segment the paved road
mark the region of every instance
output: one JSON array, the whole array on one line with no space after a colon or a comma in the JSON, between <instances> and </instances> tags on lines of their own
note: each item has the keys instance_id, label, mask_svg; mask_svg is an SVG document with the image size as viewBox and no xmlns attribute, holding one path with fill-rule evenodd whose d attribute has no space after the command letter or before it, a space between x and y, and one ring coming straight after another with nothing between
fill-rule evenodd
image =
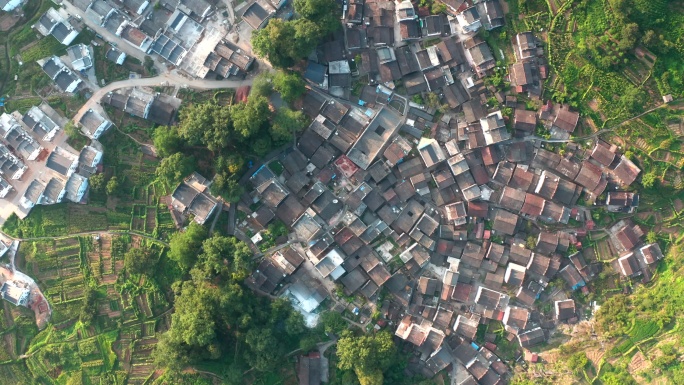
<instances>
[{"instance_id":1,"label":"paved road","mask_svg":"<svg viewBox=\"0 0 684 385\"><path fill-rule=\"evenodd\" d=\"M176 73L167 73L154 77L148 78L128 79L111 83L100 89L94 92L92 96L80 109L74 117L73 121L78 122L84 113L100 102L102 98L110 92L123 88L128 88L140 86L160 86L179 85L183 87L187 87L204 90L228 88L236 88L245 85L251 85L253 79L237 80L218 80L190 79L182 76Z\"/></svg>"}]
</instances>

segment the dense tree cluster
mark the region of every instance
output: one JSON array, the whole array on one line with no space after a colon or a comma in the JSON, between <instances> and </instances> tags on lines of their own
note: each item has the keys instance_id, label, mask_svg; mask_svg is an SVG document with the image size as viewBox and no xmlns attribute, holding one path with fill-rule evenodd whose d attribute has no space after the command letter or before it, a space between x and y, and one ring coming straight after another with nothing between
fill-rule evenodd
<instances>
[{"instance_id":1,"label":"dense tree cluster","mask_svg":"<svg viewBox=\"0 0 684 385\"><path fill-rule=\"evenodd\" d=\"M229 383L239 383L243 372L250 368L260 371L270 371L278 368L289 352L299 347L299 341L308 337L309 332L300 313L295 311L287 300L279 299L273 301L264 297L257 297L241 285L251 270L252 254L247 245L234 238L215 235L208 238L203 227L193 223L186 232L175 235L170 242L169 258L179 262L189 273L189 278L172 284L175 297L171 327L161 338L154 354L157 363L177 374L188 365L205 360L226 361L226 378Z\"/></svg>"},{"instance_id":2,"label":"dense tree cluster","mask_svg":"<svg viewBox=\"0 0 684 385\"><path fill-rule=\"evenodd\" d=\"M257 55L266 59L275 67L284 68L291 67L298 61L311 53L323 38L340 27L339 19L341 12L338 3L333 0L294 0L295 11L302 17L289 21L278 19L272 19L265 28L253 32L252 41L253 50Z\"/></svg>"},{"instance_id":3,"label":"dense tree cluster","mask_svg":"<svg viewBox=\"0 0 684 385\"><path fill-rule=\"evenodd\" d=\"M640 44L657 55L653 72L656 81L662 94L670 93L684 97L684 70L681 66L681 58L684 54L684 30L680 27L683 20L681 13L674 10L667 0L610 0L605 3L605 21L589 17L592 7L600 7L599 3L584 0L573 8L577 15L586 12L587 18L585 23L591 24L587 28L592 34L580 34L578 44L582 55L593 60L600 69L620 69L629 63L632 50ZM621 100L622 104L632 112L637 112L629 101Z\"/></svg>"},{"instance_id":4,"label":"dense tree cluster","mask_svg":"<svg viewBox=\"0 0 684 385\"><path fill-rule=\"evenodd\" d=\"M157 168L157 178L172 188L179 183L196 168L195 158L189 155L205 147L214 155L213 164L216 174L211 190L214 195L221 196L228 201L236 202L243 193L243 189L238 180L247 163L245 159L251 157L259 158L268 154L271 150L292 140L294 134L300 131L308 125L307 119L301 111L295 111L285 107L272 111L268 98L275 89L287 103L292 103L305 92L304 82L298 73L277 71L272 74L266 73L255 78L253 91L246 102L229 105L221 105L213 101L191 104L180 110L178 127L159 127L154 131L153 139L158 155L164 158Z\"/></svg>"},{"instance_id":5,"label":"dense tree cluster","mask_svg":"<svg viewBox=\"0 0 684 385\"><path fill-rule=\"evenodd\" d=\"M379 385L383 384L384 378L384 372L393 367L397 360L397 350L392 339L392 335L386 331L382 331L376 334L356 336L350 331L345 331L339 340L337 346L338 367L343 370L353 370L356 374L361 385Z\"/></svg>"}]
</instances>

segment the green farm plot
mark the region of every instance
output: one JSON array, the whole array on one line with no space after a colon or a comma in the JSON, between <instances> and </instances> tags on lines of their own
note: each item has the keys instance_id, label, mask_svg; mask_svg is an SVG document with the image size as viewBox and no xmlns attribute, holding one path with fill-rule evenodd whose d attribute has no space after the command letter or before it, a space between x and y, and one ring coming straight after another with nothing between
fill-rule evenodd
<instances>
[{"instance_id":1,"label":"green farm plot","mask_svg":"<svg viewBox=\"0 0 684 385\"><path fill-rule=\"evenodd\" d=\"M87 236L21 243L19 268L31 272L53 307L52 319L47 328L39 333L18 329L13 350L0 351L0 364L30 351L29 357L25 361L25 370L31 378L43 378L45 383L63 383L68 378L82 376L84 383L116 383L141 384L155 375L155 368L150 355L157 341L157 333L166 330L165 322L159 322L160 317L170 309L170 304L153 277L132 276L126 272L122 259L130 248L144 247L154 253L164 253L164 246L148 240L126 235L118 236L102 235L98 237ZM84 309L93 308L92 322L84 321ZM6 367L7 378L22 378ZM93 303L85 303L88 295L95 298ZM3 341L14 341L7 338Z\"/></svg>"}]
</instances>

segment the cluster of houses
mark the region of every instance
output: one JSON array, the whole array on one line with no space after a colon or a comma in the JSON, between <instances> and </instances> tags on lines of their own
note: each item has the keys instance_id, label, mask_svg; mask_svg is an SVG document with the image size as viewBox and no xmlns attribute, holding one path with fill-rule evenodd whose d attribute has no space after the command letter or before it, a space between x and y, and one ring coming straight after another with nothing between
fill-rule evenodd
<instances>
[{"instance_id":1,"label":"cluster of houses","mask_svg":"<svg viewBox=\"0 0 684 385\"><path fill-rule=\"evenodd\" d=\"M188 177L176 187L171 196L171 211L181 215L192 215L194 221L201 225L205 223L207 220L216 210L220 206L217 199L209 193L210 181L195 172ZM173 216L179 226L183 224L184 220L176 220L177 216Z\"/></svg>"},{"instance_id":2,"label":"cluster of houses","mask_svg":"<svg viewBox=\"0 0 684 385\"><path fill-rule=\"evenodd\" d=\"M264 259L249 283L268 293L293 290L299 294L295 304L306 304L309 313L329 294L324 289L332 284L340 286L346 295L364 297L379 310L384 318L396 324L396 335L415 345L422 372L433 374L456 362L479 384L496 384L508 375L492 340L481 346L475 342L478 325L499 321L510 339L526 349L547 341L558 323L579 321L581 314L573 299L544 292L550 281L558 278L566 283L568 291L587 290L587 284L598 275L598 264L591 248L583 249L581 240L594 225L589 210L577 204L578 200L604 205L611 211L630 212L638 205L638 195L620 190L632 184L641 170L614 147L599 140L588 150L570 143L562 154L545 148L543 143L527 136L515 141L498 112L486 113L478 123L485 129L469 130L466 112L448 112L438 121L430 111L411 105L405 118L385 105L380 110L342 103L311 89L304 98L302 108L313 120L294 148L281 155L282 175L265 164L250 177L255 191L243 197L245 204L256 208L247 220L254 229L265 229L276 220L291 228L291 238L306 246L299 250L291 246ZM609 231L615 234L616 249L626 254L618 260L620 272L630 278L663 257L657 244L643 245L639 228L632 224L619 224ZM430 137L414 137L401 127L411 118L433 128ZM300 270L306 263L317 282L299 291ZM553 302L550 314L540 313L540 301ZM380 290L387 290L391 295L381 303L375 303ZM566 230L551 230L568 224L572 220L576 225ZM555 105L554 110L568 110Z\"/></svg>"},{"instance_id":3,"label":"cluster of houses","mask_svg":"<svg viewBox=\"0 0 684 385\"><path fill-rule=\"evenodd\" d=\"M153 92L146 88L135 87L137 88L126 88L110 92L102 98L102 102L115 108L134 116L149 120L154 123L167 126L174 122L182 101L175 97L157 92Z\"/></svg>"},{"instance_id":4,"label":"cluster of houses","mask_svg":"<svg viewBox=\"0 0 684 385\"><path fill-rule=\"evenodd\" d=\"M19 218L25 218L35 205L49 205L64 201L81 202L84 198L88 185L88 178L97 171L103 155L100 144L95 141L78 152L64 142L65 135L61 131L67 121L46 103L33 107L23 115L15 111L11 114L3 113L0 117L0 201L4 207L11 207Z\"/></svg>"},{"instance_id":5,"label":"cluster of houses","mask_svg":"<svg viewBox=\"0 0 684 385\"><path fill-rule=\"evenodd\" d=\"M484 341L476 337L482 325L499 322L507 339L525 350L546 342L560 323L577 323L584 313L566 293L589 290L587 284L598 276L601 266L592 247L583 247L582 240L595 226L588 206L603 207L610 212L633 213L639 202L639 195L625 190L635 182L641 170L614 146L597 139L587 148L569 141L560 151L534 136L538 125L546 125L555 136L568 137L576 130L580 115L566 107L548 102L537 111L528 111L515 95L494 95L514 111L510 119L497 108L488 108L485 97L489 92L480 79L491 68L481 60L467 68L468 58L492 58L486 43L473 36L458 37L439 32L436 44L426 48L410 44L392 48L393 41L377 44L385 32L394 37L394 23L399 19L402 33L417 24L419 40L429 23L418 17L408 3L349 3L345 18L357 18L358 24L347 20L346 39L360 31L364 39L359 74L377 65L378 69L356 103L345 103L348 59L341 41L326 42L317 52L330 60L309 63L306 73L313 87L303 98L301 109L313 119L294 147L280 156L281 169L263 165L250 177L254 191L242 197L245 205L254 208L246 221L256 232L279 220L291 229L290 240L298 243L265 258L248 283L268 293L299 293L292 301L312 313L334 286L348 296L363 298L395 329L395 335L415 346L414 369L430 376L452 365L461 366L459 384L501 384L509 377L507 366L498 355L496 334L488 332ZM657 244L644 244L641 228L625 219L607 230L619 256L614 269L629 278L648 272L663 255ZM541 49L535 36L527 31L512 38L517 61L510 70L514 92L538 99L545 72ZM503 25L497 1L484 1L459 11L456 27L468 32ZM409 101L400 109L390 103L405 90L408 95L435 91L452 107L442 114ZM565 283L567 291L547 289L553 279ZM543 311L541 304L551 302L550 310ZM378 301L380 291L390 294Z\"/></svg>"},{"instance_id":6,"label":"cluster of houses","mask_svg":"<svg viewBox=\"0 0 684 385\"><path fill-rule=\"evenodd\" d=\"M223 27L216 13L215 1L193 0L158 1L153 7L148 0L107 1L103 0L72 0L73 5L84 12L87 24L103 28L111 34L120 38L127 44L147 54L156 54L171 66L181 68L193 76L202 78L219 76L225 78L236 76L243 76L250 70L254 59L237 46L224 38L225 33L219 33ZM114 48L106 53L109 59L120 64L126 58L120 50Z\"/></svg>"}]
</instances>

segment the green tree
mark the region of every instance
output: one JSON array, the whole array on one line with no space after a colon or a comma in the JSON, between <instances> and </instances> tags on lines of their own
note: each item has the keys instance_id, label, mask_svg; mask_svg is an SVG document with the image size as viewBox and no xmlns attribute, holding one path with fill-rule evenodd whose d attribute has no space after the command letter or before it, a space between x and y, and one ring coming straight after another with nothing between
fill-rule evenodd
<instances>
[{"instance_id":1,"label":"green tree","mask_svg":"<svg viewBox=\"0 0 684 385\"><path fill-rule=\"evenodd\" d=\"M132 248L124 254L124 265L127 271L134 274L149 274L156 263L156 254L149 249L141 247L137 248Z\"/></svg>"},{"instance_id":2,"label":"green tree","mask_svg":"<svg viewBox=\"0 0 684 385\"><path fill-rule=\"evenodd\" d=\"M652 172L647 173L642 176L642 180L641 182L644 187L648 189L653 188L656 184L657 180L657 176L654 172L650 171Z\"/></svg>"},{"instance_id":3,"label":"green tree","mask_svg":"<svg viewBox=\"0 0 684 385\"><path fill-rule=\"evenodd\" d=\"M643 109L642 107L644 103L644 95L642 91L637 88L633 86L628 86L625 90L623 94L620 98L620 103L628 112L632 113L636 113L642 111Z\"/></svg>"},{"instance_id":4,"label":"green tree","mask_svg":"<svg viewBox=\"0 0 684 385\"><path fill-rule=\"evenodd\" d=\"M590 363L585 352L583 350L572 355L567 359L567 363L568 369L577 374L580 374L585 367Z\"/></svg>"},{"instance_id":5,"label":"green tree","mask_svg":"<svg viewBox=\"0 0 684 385\"><path fill-rule=\"evenodd\" d=\"M327 333L338 335L342 334L342 332L348 329L348 322L344 319L340 313L332 311L326 311L320 314L320 321L324 327L324 331Z\"/></svg>"},{"instance_id":6,"label":"green tree","mask_svg":"<svg viewBox=\"0 0 684 385\"><path fill-rule=\"evenodd\" d=\"M328 29L320 23L305 19L298 19L291 22L293 24L295 41L293 48L294 59L301 58L308 56L316 47L322 39L326 36Z\"/></svg>"},{"instance_id":7,"label":"green tree","mask_svg":"<svg viewBox=\"0 0 684 385\"><path fill-rule=\"evenodd\" d=\"M386 331L382 331L376 334L366 335L356 337L349 331L344 332L337 345L338 367L343 370L348 370L353 369L362 385L383 384L383 372L389 369L396 360L396 347L392 339L392 335Z\"/></svg>"},{"instance_id":8,"label":"green tree","mask_svg":"<svg viewBox=\"0 0 684 385\"><path fill-rule=\"evenodd\" d=\"M289 141L293 140L293 135L300 132L307 127L308 122L306 117L301 111L297 111L286 108L280 108L275 115L270 130L271 137L276 144L283 144Z\"/></svg>"},{"instance_id":9,"label":"green tree","mask_svg":"<svg viewBox=\"0 0 684 385\"><path fill-rule=\"evenodd\" d=\"M296 12L304 18L317 23L320 26L326 30L326 33L332 32L340 28L341 24L339 21L340 13L339 5L333 0L295 0L294 5Z\"/></svg>"},{"instance_id":10,"label":"green tree","mask_svg":"<svg viewBox=\"0 0 684 385\"><path fill-rule=\"evenodd\" d=\"M180 136L176 127L160 126L155 129L153 136L153 143L158 155L161 157L167 157L181 150L183 144L183 140Z\"/></svg>"},{"instance_id":11,"label":"green tree","mask_svg":"<svg viewBox=\"0 0 684 385\"><path fill-rule=\"evenodd\" d=\"M233 176L228 176L224 174L217 174L210 188L213 195L223 197L227 201L233 203L238 202L244 191L244 187L239 182L237 178Z\"/></svg>"},{"instance_id":12,"label":"green tree","mask_svg":"<svg viewBox=\"0 0 684 385\"><path fill-rule=\"evenodd\" d=\"M105 178L103 173L99 173L99 174L92 175L89 179L89 183L90 187L93 191L100 192L104 191L104 190L106 186Z\"/></svg>"},{"instance_id":13,"label":"green tree","mask_svg":"<svg viewBox=\"0 0 684 385\"><path fill-rule=\"evenodd\" d=\"M304 81L298 73L294 72L287 72L282 70L278 70L273 77L273 88L282 95L283 100L290 104L299 98L306 90Z\"/></svg>"},{"instance_id":14,"label":"green tree","mask_svg":"<svg viewBox=\"0 0 684 385\"><path fill-rule=\"evenodd\" d=\"M236 153L232 153L226 156L222 156L217 159L217 169L230 175L236 174L240 172L243 168L245 164L244 158L240 154Z\"/></svg>"},{"instance_id":15,"label":"green tree","mask_svg":"<svg viewBox=\"0 0 684 385\"><path fill-rule=\"evenodd\" d=\"M649 231L647 234L646 238L648 243L650 244L652 243L656 243L658 239L657 236L657 234L653 231Z\"/></svg>"},{"instance_id":16,"label":"green tree","mask_svg":"<svg viewBox=\"0 0 684 385\"><path fill-rule=\"evenodd\" d=\"M203 274L211 277L219 275L225 275L230 273L232 280L240 282L245 279L250 272L252 252L246 244L233 237L215 236L207 239L202 242L202 253L199 254L196 267L202 270Z\"/></svg>"},{"instance_id":17,"label":"green tree","mask_svg":"<svg viewBox=\"0 0 684 385\"><path fill-rule=\"evenodd\" d=\"M275 68L287 68L293 65L297 59L298 59L293 42L295 42L295 30L294 25L290 22L284 21L278 18L274 18L263 28L253 32L251 42L253 48L253 52L258 56L267 59Z\"/></svg>"},{"instance_id":18,"label":"green tree","mask_svg":"<svg viewBox=\"0 0 684 385\"><path fill-rule=\"evenodd\" d=\"M191 174L194 168L195 162L193 157L189 157L180 153L176 153L163 159L158 166L156 170L156 176L168 186L173 187L177 185L186 177Z\"/></svg>"},{"instance_id":19,"label":"green tree","mask_svg":"<svg viewBox=\"0 0 684 385\"><path fill-rule=\"evenodd\" d=\"M119 187L119 183L117 178L116 176L112 176L109 180L106 185L106 191L107 195L116 195L118 191Z\"/></svg>"},{"instance_id":20,"label":"green tree","mask_svg":"<svg viewBox=\"0 0 684 385\"><path fill-rule=\"evenodd\" d=\"M624 51L631 50L635 45L638 39L639 35L639 28L638 24L634 23L629 23L624 26L620 31L620 39L618 43L618 50Z\"/></svg>"},{"instance_id":21,"label":"green tree","mask_svg":"<svg viewBox=\"0 0 684 385\"><path fill-rule=\"evenodd\" d=\"M90 325L97 312L97 291L89 285L87 284L84 289L83 298L81 307L79 315L79 321L88 327Z\"/></svg>"},{"instance_id":22,"label":"green tree","mask_svg":"<svg viewBox=\"0 0 684 385\"><path fill-rule=\"evenodd\" d=\"M168 258L178 263L182 270L187 271L192 267L197 258L198 252L204 240L207 236L207 230L202 226L193 221L187 228L185 232L174 233L171 237L169 244Z\"/></svg>"},{"instance_id":23,"label":"green tree","mask_svg":"<svg viewBox=\"0 0 684 385\"><path fill-rule=\"evenodd\" d=\"M267 124L270 114L269 103L265 97L250 97L246 103L239 103L231 106L231 112L233 120L235 132L243 141L257 134Z\"/></svg>"},{"instance_id":24,"label":"green tree","mask_svg":"<svg viewBox=\"0 0 684 385\"><path fill-rule=\"evenodd\" d=\"M207 102L193 104L181 109L179 118L178 135L193 145L204 144L212 151L218 151L228 146L233 135L233 126L231 116L231 108L228 106L220 106L213 102Z\"/></svg>"},{"instance_id":25,"label":"green tree","mask_svg":"<svg viewBox=\"0 0 684 385\"><path fill-rule=\"evenodd\" d=\"M269 72L265 72L256 76L253 80L250 93L250 97L256 97L260 96L269 98L273 91L273 84L272 77Z\"/></svg>"},{"instance_id":26,"label":"green tree","mask_svg":"<svg viewBox=\"0 0 684 385\"><path fill-rule=\"evenodd\" d=\"M269 153L272 148L272 142L270 136L261 136L255 140L252 144L251 149L254 154L259 157L263 157Z\"/></svg>"}]
</instances>

